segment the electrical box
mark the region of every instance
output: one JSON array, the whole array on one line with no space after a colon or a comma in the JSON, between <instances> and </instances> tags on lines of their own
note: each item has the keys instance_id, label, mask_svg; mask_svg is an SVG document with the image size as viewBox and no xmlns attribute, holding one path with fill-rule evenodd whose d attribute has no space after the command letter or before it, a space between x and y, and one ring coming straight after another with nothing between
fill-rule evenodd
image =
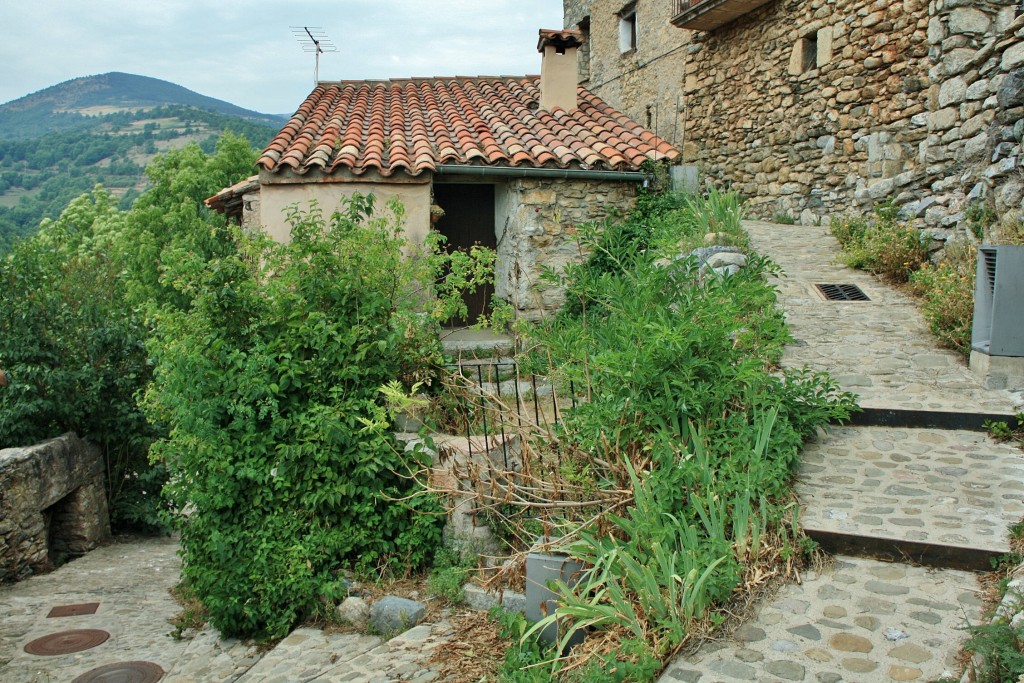
<instances>
[{"instance_id":1,"label":"electrical box","mask_svg":"<svg viewBox=\"0 0 1024 683\"><path fill-rule=\"evenodd\" d=\"M972 350L991 356L1024 357L1024 246L1012 245L982 245L978 251L978 257L974 312L972 331Z\"/></svg>"}]
</instances>

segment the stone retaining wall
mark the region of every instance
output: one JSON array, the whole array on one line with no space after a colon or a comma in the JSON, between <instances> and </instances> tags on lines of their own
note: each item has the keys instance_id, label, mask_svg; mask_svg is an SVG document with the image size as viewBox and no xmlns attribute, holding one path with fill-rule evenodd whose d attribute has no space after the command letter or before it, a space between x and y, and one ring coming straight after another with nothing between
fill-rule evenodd
<instances>
[{"instance_id":1,"label":"stone retaining wall","mask_svg":"<svg viewBox=\"0 0 1024 683\"><path fill-rule=\"evenodd\" d=\"M63 560L86 553L111 535L103 476L103 459L99 450L70 433L33 446L0 450L0 582L19 580L35 572L46 570Z\"/></svg>"}]
</instances>

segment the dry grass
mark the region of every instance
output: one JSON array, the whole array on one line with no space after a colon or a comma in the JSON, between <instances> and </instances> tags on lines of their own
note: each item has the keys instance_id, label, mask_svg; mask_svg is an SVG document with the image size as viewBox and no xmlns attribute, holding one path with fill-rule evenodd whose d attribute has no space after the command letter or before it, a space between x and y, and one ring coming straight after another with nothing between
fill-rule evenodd
<instances>
[{"instance_id":1,"label":"dry grass","mask_svg":"<svg viewBox=\"0 0 1024 683\"><path fill-rule=\"evenodd\" d=\"M500 627L486 612L465 611L454 615L451 621L454 631L452 635L432 652L428 662L446 683L475 683L495 680L506 650L515 645L512 641L501 636Z\"/></svg>"}]
</instances>

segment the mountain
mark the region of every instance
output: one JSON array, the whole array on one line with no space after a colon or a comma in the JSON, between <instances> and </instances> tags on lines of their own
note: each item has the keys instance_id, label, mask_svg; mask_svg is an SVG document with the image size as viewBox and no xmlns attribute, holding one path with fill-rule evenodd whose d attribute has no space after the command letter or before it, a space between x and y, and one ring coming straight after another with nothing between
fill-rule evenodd
<instances>
[{"instance_id":1,"label":"mountain","mask_svg":"<svg viewBox=\"0 0 1024 683\"><path fill-rule=\"evenodd\" d=\"M30 139L51 132L91 127L94 118L111 112L146 109L167 105L182 105L219 113L228 116L279 127L285 122L286 117L255 112L212 97L205 96L183 87L160 79L118 72L72 79L0 105L0 139Z\"/></svg>"},{"instance_id":2,"label":"mountain","mask_svg":"<svg viewBox=\"0 0 1024 683\"><path fill-rule=\"evenodd\" d=\"M263 114L197 93L167 81L123 73L112 73L73 79L0 105L0 254L13 239L35 232L42 217L56 218L71 199L101 183L119 197L125 207L147 186L144 168L156 154L194 142L209 152L225 130L245 136L255 147L263 148L286 121L286 117Z\"/></svg>"}]
</instances>

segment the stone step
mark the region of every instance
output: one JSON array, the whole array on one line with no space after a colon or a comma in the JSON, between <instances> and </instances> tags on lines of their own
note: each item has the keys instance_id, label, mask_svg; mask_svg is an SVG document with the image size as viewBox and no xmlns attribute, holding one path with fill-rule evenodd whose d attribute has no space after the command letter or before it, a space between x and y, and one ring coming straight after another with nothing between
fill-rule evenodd
<instances>
[{"instance_id":1,"label":"stone step","mask_svg":"<svg viewBox=\"0 0 1024 683\"><path fill-rule=\"evenodd\" d=\"M454 358L464 361L475 359L488 359L510 355L514 350L514 339L509 335L497 334L490 330L479 330L467 328L451 330L444 330L441 335L442 346L445 353Z\"/></svg>"},{"instance_id":2,"label":"stone step","mask_svg":"<svg viewBox=\"0 0 1024 683\"><path fill-rule=\"evenodd\" d=\"M795 490L803 506L802 524L807 533L832 552L848 552L890 559L903 559L943 567L990 569L990 558L1010 551L1008 526L1024 517L1024 453L1010 444L1001 444L976 431L850 426L836 428L804 447Z\"/></svg>"},{"instance_id":3,"label":"stone step","mask_svg":"<svg viewBox=\"0 0 1024 683\"><path fill-rule=\"evenodd\" d=\"M941 410L911 409L878 405L863 405L862 410L852 415L845 423L850 426L867 426L905 428L922 428L952 430L988 431L986 422L1005 422L1010 429L1018 429L1022 424L1017 415L1005 412L1001 413L968 412Z\"/></svg>"},{"instance_id":4,"label":"stone step","mask_svg":"<svg viewBox=\"0 0 1024 683\"><path fill-rule=\"evenodd\" d=\"M707 642L692 656L676 658L661 676L658 683L732 683L736 681L817 681L825 683L874 683L894 681L932 681L959 673L958 649L967 636L962 626L979 622L981 607L979 588L974 574L953 570L940 570L841 556L829 568L805 573L800 583L787 584L773 597L761 604L755 616L729 636Z\"/></svg>"}]
</instances>

